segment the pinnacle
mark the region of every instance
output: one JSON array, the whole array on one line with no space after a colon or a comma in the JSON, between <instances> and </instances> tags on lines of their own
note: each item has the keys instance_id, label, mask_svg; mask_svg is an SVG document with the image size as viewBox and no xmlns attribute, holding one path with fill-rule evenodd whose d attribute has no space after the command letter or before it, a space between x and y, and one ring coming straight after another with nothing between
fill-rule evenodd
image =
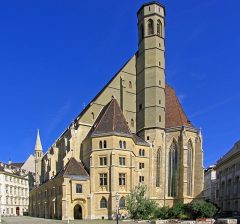
<instances>
[{"instance_id":1,"label":"pinnacle","mask_svg":"<svg viewBox=\"0 0 240 224\"><path fill-rule=\"evenodd\" d=\"M35 149L33 150L38 151L43 151L41 142L39 128L37 131L37 136L36 140Z\"/></svg>"}]
</instances>

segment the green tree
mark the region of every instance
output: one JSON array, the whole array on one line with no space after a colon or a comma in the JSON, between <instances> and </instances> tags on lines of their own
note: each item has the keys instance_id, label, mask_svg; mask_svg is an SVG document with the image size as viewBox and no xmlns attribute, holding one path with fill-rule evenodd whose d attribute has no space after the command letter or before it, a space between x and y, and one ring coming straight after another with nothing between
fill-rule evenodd
<instances>
[{"instance_id":1,"label":"green tree","mask_svg":"<svg viewBox=\"0 0 240 224\"><path fill-rule=\"evenodd\" d=\"M177 204L173 206L173 207L169 209L169 218L179 219L184 220L190 219L191 217L191 216L188 210L188 205L186 204L181 203L177 203Z\"/></svg>"},{"instance_id":2,"label":"green tree","mask_svg":"<svg viewBox=\"0 0 240 224\"><path fill-rule=\"evenodd\" d=\"M188 206L193 218L195 219L198 218L213 218L216 213L218 212L218 208L213 204L210 202L209 202L202 200L194 200Z\"/></svg>"},{"instance_id":3,"label":"green tree","mask_svg":"<svg viewBox=\"0 0 240 224\"><path fill-rule=\"evenodd\" d=\"M151 200L145 196L146 188L146 186L142 185L137 187L127 196L126 201L126 207L131 216L131 218L136 219L150 219L154 217L155 212L157 208L157 206L156 202Z\"/></svg>"},{"instance_id":4,"label":"green tree","mask_svg":"<svg viewBox=\"0 0 240 224\"><path fill-rule=\"evenodd\" d=\"M160 219L164 220L165 219L169 219L170 216L169 211L169 207L163 206L163 207L156 209L155 214L154 212L154 217Z\"/></svg>"}]
</instances>

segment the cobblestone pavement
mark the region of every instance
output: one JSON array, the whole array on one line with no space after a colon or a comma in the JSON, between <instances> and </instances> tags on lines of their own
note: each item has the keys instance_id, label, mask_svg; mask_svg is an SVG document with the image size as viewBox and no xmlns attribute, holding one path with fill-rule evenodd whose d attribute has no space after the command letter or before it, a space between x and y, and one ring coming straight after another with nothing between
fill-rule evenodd
<instances>
[{"instance_id":1,"label":"cobblestone pavement","mask_svg":"<svg viewBox=\"0 0 240 224\"><path fill-rule=\"evenodd\" d=\"M54 220L48 219L37 218L29 217L5 217L3 218L2 219L2 223L5 224L35 224L33 223L42 224L67 224L67 221ZM107 220L76 220L74 221L70 221L70 224L115 224L116 222L117 221ZM119 224L136 224L136 222L132 221L123 221L125 222L120 221Z\"/></svg>"}]
</instances>

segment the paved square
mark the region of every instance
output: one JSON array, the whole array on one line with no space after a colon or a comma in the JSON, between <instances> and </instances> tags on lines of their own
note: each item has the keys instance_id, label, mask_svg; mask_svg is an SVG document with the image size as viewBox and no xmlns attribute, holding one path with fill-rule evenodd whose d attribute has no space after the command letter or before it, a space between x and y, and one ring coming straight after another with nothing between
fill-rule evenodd
<instances>
[{"instance_id":1,"label":"paved square","mask_svg":"<svg viewBox=\"0 0 240 224\"><path fill-rule=\"evenodd\" d=\"M35 224L33 223L42 224L67 224L67 221L55 220L50 219L46 219L30 217L5 217L3 218L2 219L2 223L5 224ZM107 220L76 220L74 221L70 221L70 224L115 224L116 222L117 221ZM125 222L120 221L119 224L136 224L136 222L132 221L123 221Z\"/></svg>"}]
</instances>

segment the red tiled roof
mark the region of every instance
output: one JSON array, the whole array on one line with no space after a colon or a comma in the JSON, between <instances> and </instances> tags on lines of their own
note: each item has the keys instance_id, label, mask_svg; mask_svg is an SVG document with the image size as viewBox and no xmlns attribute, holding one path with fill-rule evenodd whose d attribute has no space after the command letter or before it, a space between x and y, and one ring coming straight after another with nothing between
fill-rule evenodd
<instances>
[{"instance_id":1,"label":"red tiled roof","mask_svg":"<svg viewBox=\"0 0 240 224\"><path fill-rule=\"evenodd\" d=\"M87 171L85 169L82 163L77 161L74 157L71 157L69 161L68 162L65 167L57 176L61 176L65 177L70 176L86 176L88 177L89 175Z\"/></svg>"},{"instance_id":2,"label":"red tiled roof","mask_svg":"<svg viewBox=\"0 0 240 224\"><path fill-rule=\"evenodd\" d=\"M165 126L166 128L182 126L187 126L194 127L188 119L181 105L173 88L171 88L167 83L165 88L166 94L166 121Z\"/></svg>"},{"instance_id":3,"label":"red tiled roof","mask_svg":"<svg viewBox=\"0 0 240 224\"><path fill-rule=\"evenodd\" d=\"M99 116L99 119L95 122L93 131L92 136L96 136L104 134L114 134L126 136L132 136L131 132L129 128L126 120L118 103L116 99L114 97L110 102L110 103L106 105L102 112Z\"/></svg>"}]
</instances>

